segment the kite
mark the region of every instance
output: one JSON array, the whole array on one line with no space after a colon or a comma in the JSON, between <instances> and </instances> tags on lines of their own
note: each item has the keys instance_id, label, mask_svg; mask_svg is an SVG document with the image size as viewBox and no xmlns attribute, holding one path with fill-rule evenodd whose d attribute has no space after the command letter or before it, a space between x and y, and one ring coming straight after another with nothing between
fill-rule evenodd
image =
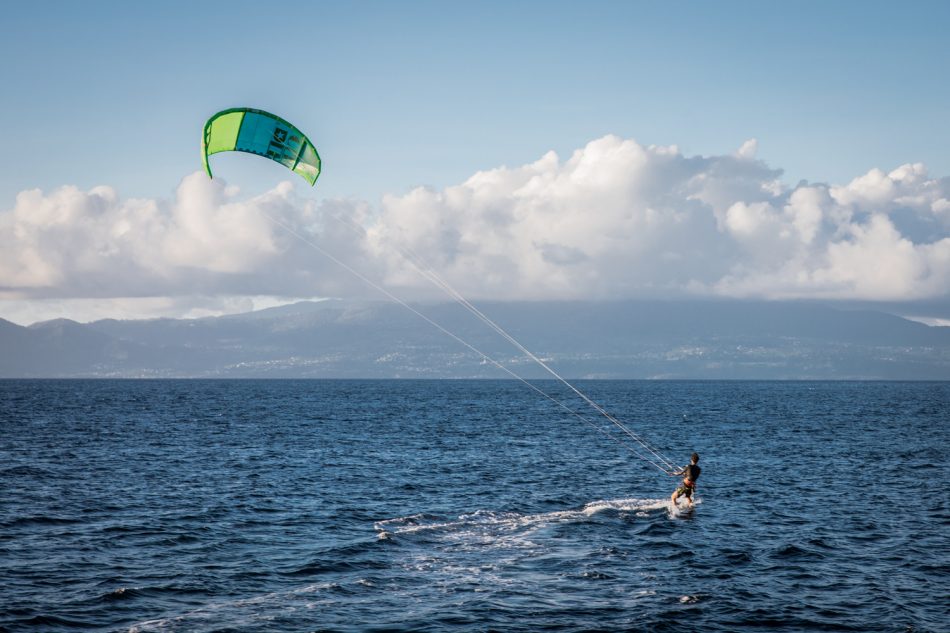
<instances>
[{"instance_id":1,"label":"kite","mask_svg":"<svg viewBox=\"0 0 950 633\"><path fill-rule=\"evenodd\" d=\"M287 167L314 185L321 172L321 160L313 144L300 130L282 118L264 111L250 108L233 108L218 112L205 123L202 139L202 153L203 163L208 176L212 177L208 157L213 154L226 151L237 151L255 154L275 161Z\"/></svg>"}]
</instances>

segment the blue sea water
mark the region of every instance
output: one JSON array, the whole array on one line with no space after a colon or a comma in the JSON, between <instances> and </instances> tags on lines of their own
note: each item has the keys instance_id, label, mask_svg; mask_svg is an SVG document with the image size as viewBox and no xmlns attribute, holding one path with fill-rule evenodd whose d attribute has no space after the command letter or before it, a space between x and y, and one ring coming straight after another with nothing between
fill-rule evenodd
<instances>
[{"instance_id":1,"label":"blue sea water","mask_svg":"<svg viewBox=\"0 0 950 633\"><path fill-rule=\"evenodd\" d=\"M671 511L668 496L677 483L617 442L514 381L29 381L0 381L0 631L811 631L950 631L950 516L946 454L950 444L950 383L581 381L579 387L682 465L696 449L703 470L694 511Z\"/></svg>"}]
</instances>

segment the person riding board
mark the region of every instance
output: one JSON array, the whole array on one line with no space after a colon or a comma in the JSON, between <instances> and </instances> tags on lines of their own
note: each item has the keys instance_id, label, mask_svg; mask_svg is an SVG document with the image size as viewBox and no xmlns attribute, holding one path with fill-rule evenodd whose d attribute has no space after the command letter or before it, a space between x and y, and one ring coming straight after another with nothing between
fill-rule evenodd
<instances>
[{"instance_id":1,"label":"person riding board","mask_svg":"<svg viewBox=\"0 0 950 633\"><path fill-rule=\"evenodd\" d=\"M695 489L695 485L700 475L701 469L697 464L699 460L699 454L694 452L691 456L691 462L680 470L675 472L669 473L672 476L684 476L681 486L674 491L671 496L671 503L675 505L679 497L685 495L688 501L689 506L693 507L693 501L692 496Z\"/></svg>"}]
</instances>

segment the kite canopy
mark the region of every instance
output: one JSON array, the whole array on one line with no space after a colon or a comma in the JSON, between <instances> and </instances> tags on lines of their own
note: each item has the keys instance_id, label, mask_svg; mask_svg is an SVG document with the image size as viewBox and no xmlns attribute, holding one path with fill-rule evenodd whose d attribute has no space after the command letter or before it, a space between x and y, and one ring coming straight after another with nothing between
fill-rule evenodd
<instances>
[{"instance_id":1,"label":"kite canopy","mask_svg":"<svg viewBox=\"0 0 950 633\"><path fill-rule=\"evenodd\" d=\"M212 177L208 157L212 154L227 151L241 151L269 158L289 168L314 185L321 171L321 160L315 148L308 138L295 127L280 117L261 110L246 108L233 108L218 112L205 123L202 139L202 157L206 172Z\"/></svg>"}]
</instances>

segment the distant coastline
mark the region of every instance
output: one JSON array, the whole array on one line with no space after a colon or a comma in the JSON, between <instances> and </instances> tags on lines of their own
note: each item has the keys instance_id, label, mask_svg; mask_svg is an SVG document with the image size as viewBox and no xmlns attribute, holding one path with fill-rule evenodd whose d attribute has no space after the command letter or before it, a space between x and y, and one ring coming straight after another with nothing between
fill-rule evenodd
<instances>
[{"instance_id":1,"label":"distant coastline","mask_svg":"<svg viewBox=\"0 0 950 633\"><path fill-rule=\"evenodd\" d=\"M531 350L547 359L561 374L572 379L683 380L950 380L950 328L937 327L872 310L847 310L804 302L679 301L657 302L618 301L614 302L537 302L484 304L484 309ZM85 324L63 319L23 327L0 319L0 378L459 379L506 379L502 372L401 306L384 302L324 301L306 302L237 315L184 320L103 320ZM524 378L545 379L545 372L454 304L419 305L427 316Z\"/></svg>"}]
</instances>

